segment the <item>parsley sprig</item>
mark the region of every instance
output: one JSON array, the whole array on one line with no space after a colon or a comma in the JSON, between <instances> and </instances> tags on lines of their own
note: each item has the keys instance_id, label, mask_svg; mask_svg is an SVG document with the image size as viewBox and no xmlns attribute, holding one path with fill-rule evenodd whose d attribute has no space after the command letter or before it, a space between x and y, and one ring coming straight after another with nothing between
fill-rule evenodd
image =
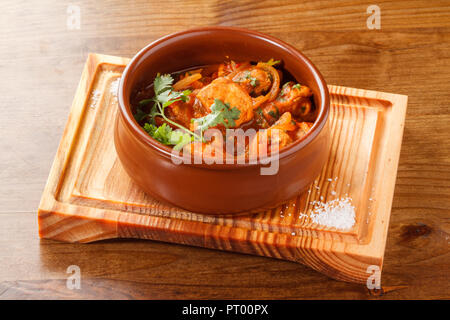
<instances>
[{"instance_id":1,"label":"parsley sprig","mask_svg":"<svg viewBox=\"0 0 450 320\"><path fill-rule=\"evenodd\" d=\"M193 140L193 136L187 133L184 133L180 130L173 130L170 126L165 123L158 127L155 124L145 123L144 130L151 136L155 139L164 144L169 145L174 145L174 150L179 150L185 145L189 143Z\"/></svg>"},{"instance_id":2,"label":"parsley sprig","mask_svg":"<svg viewBox=\"0 0 450 320\"><path fill-rule=\"evenodd\" d=\"M233 127L236 125L234 120L239 119L240 114L240 110L235 107L231 108L231 106L227 103L225 103L216 98L210 108L212 112L205 116L200 118L192 119L192 121L198 124L197 128L203 132L209 128L214 127L220 124L224 125L226 128Z\"/></svg>"},{"instance_id":3,"label":"parsley sprig","mask_svg":"<svg viewBox=\"0 0 450 320\"><path fill-rule=\"evenodd\" d=\"M186 102L189 98L190 90L185 90L181 92L173 90L172 84L174 80L170 74L162 75L158 74L153 83L153 88L155 94L153 98L141 100L139 103L139 108L135 115L136 120L140 121L148 117L151 121L144 124L144 129L149 135L160 142L167 145L174 145L174 149L177 150L181 149L184 145L196 139L200 139L201 138L187 128L168 118L165 114L165 108L178 101L182 101ZM149 114L143 112L141 108L153 102L153 104ZM164 123L158 127L155 123L155 117L160 116L166 123ZM177 128L177 130L173 130L167 123L171 124Z\"/></svg>"},{"instance_id":4,"label":"parsley sprig","mask_svg":"<svg viewBox=\"0 0 450 320\"><path fill-rule=\"evenodd\" d=\"M151 136L158 141L166 145L174 145L174 150L180 150L185 145L193 141L203 141L203 136L202 132L212 127L222 124L227 128L235 126L235 121L240 117L240 110L225 103L217 98L211 106L211 113L203 117L191 120L199 124L196 129L201 131L201 136L191 131L187 128L168 118L165 114L165 108L178 101L188 101L191 90L185 90L181 92L174 90L172 86L174 80L170 74L162 75L158 74L153 83L154 91L155 94L153 98L141 100L139 103L139 107L134 116L138 122L148 118L150 121L144 124L144 130ZM165 122L160 126L156 126L155 117L160 116ZM151 103L153 103L149 113L144 112L142 108ZM169 123L179 129L173 130Z\"/></svg>"}]
</instances>

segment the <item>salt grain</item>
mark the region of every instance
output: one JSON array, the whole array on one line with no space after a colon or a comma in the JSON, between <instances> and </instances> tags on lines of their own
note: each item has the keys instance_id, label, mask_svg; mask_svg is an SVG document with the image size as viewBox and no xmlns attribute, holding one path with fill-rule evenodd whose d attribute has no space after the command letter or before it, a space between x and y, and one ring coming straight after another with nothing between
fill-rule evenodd
<instances>
[{"instance_id":1,"label":"salt grain","mask_svg":"<svg viewBox=\"0 0 450 320\"><path fill-rule=\"evenodd\" d=\"M91 102L90 106L91 108L95 108L99 99L100 99L101 93L101 91L99 90L93 90L91 94Z\"/></svg>"},{"instance_id":2,"label":"salt grain","mask_svg":"<svg viewBox=\"0 0 450 320\"><path fill-rule=\"evenodd\" d=\"M111 83L110 88L110 93L116 97L117 97L119 82L120 82L120 78L117 78L116 80Z\"/></svg>"},{"instance_id":3,"label":"salt grain","mask_svg":"<svg viewBox=\"0 0 450 320\"><path fill-rule=\"evenodd\" d=\"M351 198L342 198L340 199L336 199L325 203L321 202L316 202L313 210L310 215L311 220L315 223L321 225L328 227L333 227L337 229L346 230L351 229L355 223L355 209L351 202Z\"/></svg>"}]
</instances>

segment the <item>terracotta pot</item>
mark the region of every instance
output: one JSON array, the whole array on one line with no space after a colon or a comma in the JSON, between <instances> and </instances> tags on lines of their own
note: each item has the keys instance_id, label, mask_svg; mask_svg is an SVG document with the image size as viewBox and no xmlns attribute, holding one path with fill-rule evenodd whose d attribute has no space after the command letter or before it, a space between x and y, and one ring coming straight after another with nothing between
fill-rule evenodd
<instances>
[{"instance_id":1,"label":"terracotta pot","mask_svg":"<svg viewBox=\"0 0 450 320\"><path fill-rule=\"evenodd\" d=\"M120 81L119 94L119 111L115 126L115 145L120 160L127 173L144 191L153 197L191 211L210 214L233 214L256 211L274 207L294 197L304 190L319 174L327 158L330 142L327 122L329 111L329 93L325 82L319 72L311 62L295 48L275 38L253 31L227 27L205 27L176 33L157 40L143 49L134 57L126 68ZM278 172L274 175L261 175L262 164L175 164L171 158L171 148L161 144L149 136L134 119L130 107L130 93L139 83L152 81L157 73L169 73L190 67L224 62L229 59L236 61L266 61L271 58L283 61L283 66L299 83L309 86L314 94L315 103L319 110L316 122L307 135L280 151Z\"/></svg>"}]
</instances>

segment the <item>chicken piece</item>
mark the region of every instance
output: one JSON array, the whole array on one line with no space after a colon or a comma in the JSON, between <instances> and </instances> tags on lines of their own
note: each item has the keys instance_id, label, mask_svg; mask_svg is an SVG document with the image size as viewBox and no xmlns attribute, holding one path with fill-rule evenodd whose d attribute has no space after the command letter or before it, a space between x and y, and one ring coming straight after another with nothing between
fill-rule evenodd
<instances>
[{"instance_id":1,"label":"chicken piece","mask_svg":"<svg viewBox=\"0 0 450 320\"><path fill-rule=\"evenodd\" d=\"M298 129L295 135L296 139L299 139L306 135L313 125L313 123L309 122L296 122Z\"/></svg>"},{"instance_id":2,"label":"chicken piece","mask_svg":"<svg viewBox=\"0 0 450 320\"><path fill-rule=\"evenodd\" d=\"M278 129L278 136L277 138L279 146L280 149L284 147L292 142L292 138L290 137L288 133L289 131L293 131L297 129L295 121L293 120L291 115L289 112L285 112L268 130L271 131L275 129ZM273 144L273 141L270 142Z\"/></svg>"},{"instance_id":3,"label":"chicken piece","mask_svg":"<svg viewBox=\"0 0 450 320\"><path fill-rule=\"evenodd\" d=\"M282 114L282 116L268 129L278 129L286 132L287 131L292 131L296 129L296 124L294 120L293 121L292 116L290 112L286 112Z\"/></svg>"},{"instance_id":4,"label":"chicken piece","mask_svg":"<svg viewBox=\"0 0 450 320\"><path fill-rule=\"evenodd\" d=\"M252 95L257 96L262 94L267 91L271 88L272 82L270 76L267 71L261 68L257 67L253 67L239 72L231 79L237 83L248 93Z\"/></svg>"},{"instance_id":5,"label":"chicken piece","mask_svg":"<svg viewBox=\"0 0 450 320\"><path fill-rule=\"evenodd\" d=\"M170 119L182 125L188 129L191 123L191 118L196 114L193 106L195 102L196 93L200 90L196 89L190 93L189 97L186 102L182 101L176 101L168 106L165 110L165 115ZM176 128L175 126L167 122L167 124L174 128ZM161 117L161 123L165 122ZM158 116L155 120L159 118Z\"/></svg>"},{"instance_id":6,"label":"chicken piece","mask_svg":"<svg viewBox=\"0 0 450 320\"><path fill-rule=\"evenodd\" d=\"M279 110L280 114L289 111L295 116L299 116L306 115L310 111L311 107L311 103L310 98L312 95L312 91L306 86L302 86L298 84L294 84L293 82L289 82L284 85L275 101L274 100L274 104Z\"/></svg>"},{"instance_id":7,"label":"chicken piece","mask_svg":"<svg viewBox=\"0 0 450 320\"><path fill-rule=\"evenodd\" d=\"M264 118L265 122L269 124L269 126L272 125L279 119L280 115L280 111L279 109L274 102L271 102L264 104L262 108L260 108L260 110L259 114Z\"/></svg>"},{"instance_id":8,"label":"chicken piece","mask_svg":"<svg viewBox=\"0 0 450 320\"><path fill-rule=\"evenodd\" d=\"M234 74L240 70L247 69L250 65L250 63L248 62L235 63L234 61L230 61L219 65L218 72L217 70L218 77L223 77Z\"/></svg>"},{"instance_id":9,"label":"chicken piece","mask_svg":"<svg viewBox=\"0 0 450 320\"><path fill-rule=\"evenodd\" d=\"M218 99L225 103L228 103L232 108L235 107L241 112L239 118L235 122L237 128L243 123L250 121L253 117L252 99L238 84L226 78L220 77L211 82L211 83L200 90L197 95L197 98L205 108L209 110L215 99Z\"/></svg>"},{"instance_id":10,"label":"chicken piece","mask_svg":"<svg viewBox=\"0 0 450 320\"><path fill-rule=\"evenodd\" d=\"M249 154L254 156L258 154L258 149L264 148L264 144L268 145L268 150L272 151L272 148L275 142L278 143L278 151L289 144L293 141L288 132L298 129L289 112L285 112L280 118L279 120L275 122L272 126L265 130L260 130L258 132L250 143ZM273 138L272 133L273 130L277 130L277 134ZM262 135L268 135L265 137ZM271 139L275 138L276 140Z\"/></svg>"},{"instance_id":11,"label":"chicken piece","mask_svg":"<svg viewBox=\"0 0 450 320\"><path fill-rule=\"evenodd\" d=\"M305 86L295 85L291 82L284 85L276 100L264 104L261 109L261 113L267 122L271 125L279 119L280 115L286 112L290 112L293 116L302 118L303 120L308 121L312 120L314 114L310 114L312 106L310 98L312 94L311 90Z\"/></svg>"}]
</instances>

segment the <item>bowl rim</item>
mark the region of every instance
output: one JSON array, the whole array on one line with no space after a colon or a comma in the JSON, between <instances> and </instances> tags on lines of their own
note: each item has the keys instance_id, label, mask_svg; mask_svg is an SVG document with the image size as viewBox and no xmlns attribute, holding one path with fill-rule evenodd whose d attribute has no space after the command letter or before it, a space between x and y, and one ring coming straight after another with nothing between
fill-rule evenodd
<instances>
[{"instance_id":1,"label":"bowl rim","mask_svg":"<svg viewBox=\"0 0 450 320\"><path fill-rule=\"evenodd\" d=\"M319 71L311 61L297 49L285 42L272 36L256 31L237 27L219 26L208 26L204 27L193 28L182 31L169 34L158 39L152 42L140 50L131 60L126 66L120 79L118 90L118 100L119 112L127 127L138 140L156 151L159 155L170 159L174 157L181 161L184 157L177 155L173 155L171 147L164 145L149 135L137 122L132 114L129 100L125 100L124 93L128 79L136 64L147 51L156 46L168 40L188 34L202 33L207 32L232 32L246 34L247 36L256 38L262 41L268 42L291 55L301 60L308 68L318 86L321 99L320 111L313 125L306 135L280 150L277 154L267 156L261 159L256 163L227 163L219 164L215 163L211 164L201 163L188 163L180 162L183 165L206 168L215 170L220 169L233 169L247 167L257 167L266 166L268 162L282 159L302 150L305 146L309 144L318 136L325 126L328 120L330 105L330 97L327 85L323 77Z\"/></svg>"}]
</instances>

